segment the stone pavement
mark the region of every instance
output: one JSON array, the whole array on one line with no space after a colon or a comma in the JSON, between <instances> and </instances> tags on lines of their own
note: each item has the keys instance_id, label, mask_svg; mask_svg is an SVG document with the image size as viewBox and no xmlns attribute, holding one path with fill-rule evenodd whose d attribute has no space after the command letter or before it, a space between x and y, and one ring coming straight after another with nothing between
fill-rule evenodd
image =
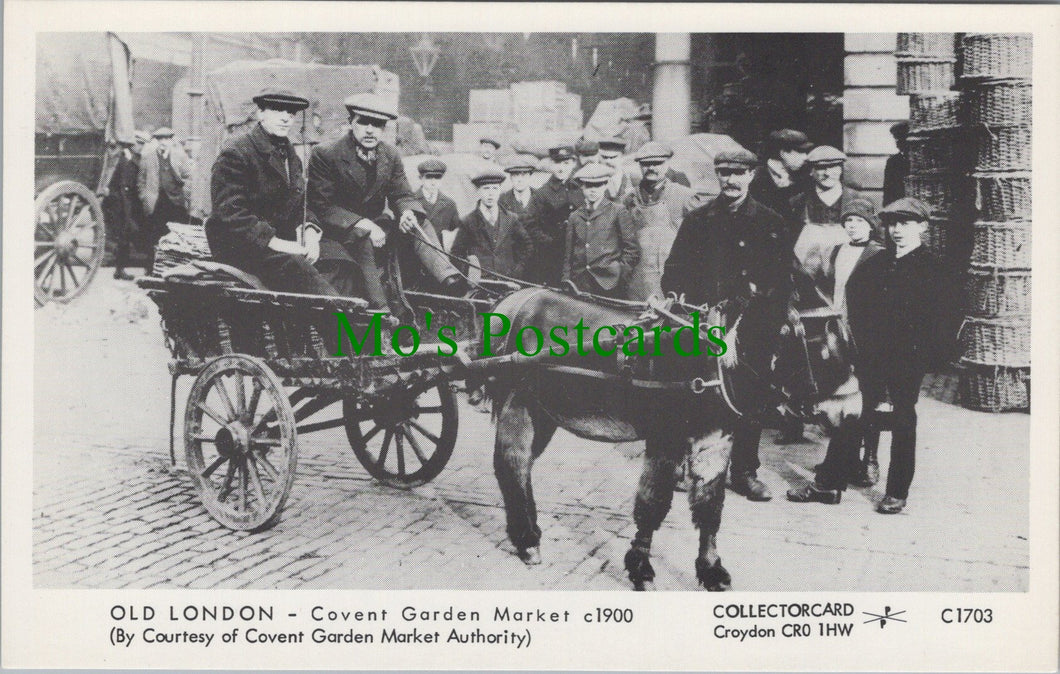
<instances>
[{"instance_id":1,"label":"stone pavement","mask_svg":"<svg viewBox=\"0 0 1060 674\"><path fill-rule=\"evenodd\" d=\"M492 470L493 432L489 417L461 404L459 441L448 467L430 484L411 490L395 490L374 482L356 461L340 428L300 437L298 475L280 523L258 535L233 532L218 525L199 504L184 470L178 425L177 469L170 469L167 444L169 378L157 313L136 287L101 274L82 298L68 307L50 305L35 312L33 555L35 587L60 588L600 589L628 589L621 561L633 533L632 502L641 465L634 448L584 441L560 431L534 470L544 564L527 569L513 554L504 534L504 515ZM824 453L824 438L793 446L775 446L766 431L760 475L778 497L761 505L728 493L718 545L737 590L972 591L1019 591L1028 589L1029 416L1021 414L993 415L968 411L935 398L952 398L952 379L934 378L918 408L921 419L917 473L907 511L888 518L871 510L881 495L877 489L850 490L837 506L784 502L782 492L808 478ZM658 589L692 591L697 536L681 493L653 546ZM186 377L178 388L178 421L191 379ZM880 464L887 465L886 436Z\"/></svg>"}]
</instances>

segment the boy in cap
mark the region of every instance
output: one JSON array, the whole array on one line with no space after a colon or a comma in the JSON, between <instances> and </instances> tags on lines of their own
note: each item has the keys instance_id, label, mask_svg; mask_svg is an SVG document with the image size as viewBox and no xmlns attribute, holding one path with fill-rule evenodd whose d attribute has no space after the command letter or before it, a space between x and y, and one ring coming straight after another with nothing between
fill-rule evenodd
<instances>
[{"instance_id":1,"label":"boy in cap","mask_svg":"<svg viewBox=\"0 0 1060 674\"><path fill-rule=\"evenodd\" d=\"M598 141L583 138L577 142L575 148L578 155L580 164L583 166L589 163L600 163L600 145Z\"/></svg>"},{"instance_id":2,"label":"boy in cap","mask_svg":"<svg viewBox=\"0 0 1060 674\"><path fill-rule=\"evenodd\" d=\"M605 196L606 185L611 175L611 168L593 162L581 168L575 175L575 179L581 186L584 197L583 204L571 214L566 224L566 241L562 280L571 282L581 291L614 298L624 298L632 271L640 257L632 220L628 211Z\"/></svg>"},{"instance_id":3,"label":"boy in cap","mask_svg":"<svg viewBox=\"0 0 1060 674\"><path fill-rule=\"evenodd\" d=\"M859 454L862 432L878 433L881 425L878 407L889 395L893 408L891 415L891 459L887 478L886 495L877 505L877 511L887 515L903 511L914 472L917 416L915 409L924 373L947 359L951 329L948 317L948 305L956 301L955 287L940 261L921 244L929 225L930 208L920 200L904 197L884 207L880 216L895 247L866 260L853 271L847 285L849 324L857 351L855 367L863 397L860 424L852 424L847 438L834 438L814 483L788 494L791 500L837 503L847 482L862 470Z\"/></svg>"},{"instance_id":4,"label":"boy in cap","mask_svg":"<svg viewBox=\"0 0 1060 674\"><path fill-rule=\"evenodd\" d=\"M525 271L528 281L557 287L561 279L564 256L564 247L566 236L565 224L569 216L583 202L583 195L576 182L570 179L577 166L577 159L573 146L562 145L549 149L553 175L539 188L532 195L526 210L522 217L522 222L532 242L532 254Z\"/></svg>"},{"instance_id":5,"label":"boy in cap","mask_svg":"<svg viewBox=\"0 0 1060 674\"><path fill-rule=\"evenodd\" d=\"M490 164L494 163L496 159L496 155L501 146L500 142L494 138L490 137L482 137L480 140L480 150L479 155L481 159Z\"/></svg>"},{"instance_id":6,"label":"boy in cap","mask_svg":"<svg viewBox=\"0 0 1060 674\"><path fill-rule=\"evenodd\" d=\"M713 305L725 300L743 300L748 303L741 322L741 359L763 377L758 389L748 393L746 404L749 414L734 425L729 486L752 501L766 501L773 498L769 488L757 478L761 424L755 417L778 404L766 388L780 330L785 321L790 292L792 259L790 246L784 237L784 220L749 196L749 189L758 161L755 154L742 150L718 153L714 161L721 192L716 199L686 215L674 241L661 282L662 291L685 295L687 302L698 305Z\"/></svg>"},{"instance_id":7,"label":"boy in cap","mask_svg":"<svg viewBox=\"0 0 1060 674\"><path fill-rule=\"evenodd\" d=\"M793 197L806 191L810 185L810 178L806 163L808 155L813 146L806 135L800 131L789 129L781 129L771 133L763 144L765 151L765 162L758 171L751 185L751 195L755 200L773 210L784 217L790 218L790 203Z\"/></svg>"},{"instance_id":8,"label":"boy in cap","mask_svg":"<svg viewBox=\"0 0 1060 674\"><path fill-rule=\"evenodd\" d=\"M530 186L530 179L536 168L536 159L525 155L520 155L509 161L504 170L508 175L512 184L512 188L502 193L499 198L499 203L502 208L517 216L521 216L526 211L535 190Z\"/></svg>"},{"instance_id":9,"label":"boy in cap","mask_svg":"<svg viewBox=\"0 0 1060 674\"><path fill-rule=\"evenodd\" d=\"M314 214L304 211L304 182L301 162L287 137L296 114L310 105L307 100L288 91L268 87L252 99L259 108L259 121L248 133L235 137L227 142L212 167L211 184L212 211L204 226L213 256L220 262L235 266L259 277L268 288L280 291L334 296L339 294L313 266L320 254L320 228L314 224ZM334 335L333 321L324 335Z\"/></svg>"},{"instance_id":10,"label":"boy in cap","mask_svg":"<svg viewBox=\"0 0 1060 674\"><path fill-rule=\"evenodd\" d=\"M387 123L397 119L397 111L393 103L375 93L350 95L345 101L351 130L334 141L314 147L309 164L309 205L319 216L324 232L323 252L328 258L327 273L340 287L341 292L363 295L375 310L385 310L389 304L382 278L382 261L376 261L375 250L383 247L391 237L397 237L396 248L401 255L407 253L416 258L432 282L440 285L442 291L454 295L463 294L467 288L459 272L437 248L441 248L441 242L430 223L421 216L424 211L408 183L398 149L380 139ZM343 264L343 252L354 260L361 279L352 279L347 276L348 265ZM397 224L384 215L386 210L398 217ZM355 293L358 280L363 290Z\"/></svg>"},{"instance_id":11,"label":"boy in cap","mask_svg":"<svg viewBox=\"0 0 1060 674\"><path fill-rule=\"evenodd\" d=\"M471 179L479 194L476 206L463 220L453 246L453 255L468 259L470 263L469 274L474 281L484 276L490 278L490 271L521 279L530 250L529 238L516 215L503 208L499 203L501 185L506 178L505 173L495 168L481 171Z\"/></svg>"},{"instance_id":12,"label":"boy in cap","mask_svg":"<svg viewBox=\"0 0 1060 674\"><path fill-rule=\"evenodd\" d=\"M447 170L446 164L435 157L422 161L418 166L420 185L416 195L425 210L427 218L441 238L447 250L451 248L452 242L460 225L460 218L455 201L440 191L440 183Z\"/></svg>"},{"instance_id":13,"label":"boy in cap","mask_svg":"<svg viewBox=\"0 0 1060 674\"><path fill-rule=\"evenodd\" d=\"M662 297L661 279L675 236L684 218L699 205L699 199L690 188L673 182L666 176L672 151L664 144L653 141L642 146L634 156L640 168L642 178L636 188L626 195L623 204L629 211L633 220L640 253L640 258L633 272L629 290L629 299L643 301L653 295Z\"/></svg>"}]
</instances>

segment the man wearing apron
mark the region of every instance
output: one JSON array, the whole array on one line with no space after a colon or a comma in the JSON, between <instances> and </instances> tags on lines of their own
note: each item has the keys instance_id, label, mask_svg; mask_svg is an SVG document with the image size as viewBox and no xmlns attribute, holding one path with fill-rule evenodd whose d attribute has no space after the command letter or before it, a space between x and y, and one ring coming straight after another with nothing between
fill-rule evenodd
<instances>
[{"instance_id":1,"label":"man wearing apron","mask_svg":"<svg viewBox=\"0 0 1060 674\"><path fill-rule=\"evenodd\" d=\"M629 288L629 299L643 301L653 295L662 297L661 278L675 236L685 216L700 205L695 193L689 188L671 181L666 177L672 150L664 144L652 141L642 146L634 156L641 169L642 178L636 189L625 196L624 203L632 216L637 240L641 253L640 260L634 269Z\"/></svg>"}]
</instances>

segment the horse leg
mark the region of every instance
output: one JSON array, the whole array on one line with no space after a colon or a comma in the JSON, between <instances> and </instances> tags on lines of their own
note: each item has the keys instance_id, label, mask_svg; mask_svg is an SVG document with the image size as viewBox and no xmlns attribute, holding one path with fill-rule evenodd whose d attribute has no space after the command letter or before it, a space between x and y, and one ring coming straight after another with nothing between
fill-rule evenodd
<instances>
[{"instance_id":1,"label":"horse leg","mask_svg":"<svg viewBox=\"0 0 1060 674\"><path fill-rule=\"evenodd\" d=\"M722 565L717 550L716 538L720 525L725 493L725 478L732 448L732 434L718 430L701 436L693 440L691 449L690 470L692 486L688 494L693 523L699 530L699 551L695 564L697 580L709 591L725 591L731 588L731 576Z\"/></svg>"},{"instance_id":2,"label":"horse leg","mask_svg":"<svg viewBox=\"0 0 1060 674\"><path fill-rule=\"evenodd\" d=\"M494 458L494 469L505 504L507 527L507 533L519 556L527 565L539 564L541 560L539 548L541 531L537 524L536 506L534 501L531 478L534 460L541 454L555 431L555 427L540 410L536 410L517 392L511 392L503 404L498 416Z\"/></svg>"},{"instance_id":3,"label":"horse leg","mask_svg":"<svg viewBox=\"0 0 1060 674\"><path fill-rule=\"evenodd\" d=\"M652 590L655 573L650 561L650 550L654 532L660 527L671 507L676 478L675 467L683 457L685 443L678 440L668 440L658 437L648 437L646 444L644 462L634 506L634 520L638 529L625 558L625 567L636 591Z\"/></svg>"}]
</instances>

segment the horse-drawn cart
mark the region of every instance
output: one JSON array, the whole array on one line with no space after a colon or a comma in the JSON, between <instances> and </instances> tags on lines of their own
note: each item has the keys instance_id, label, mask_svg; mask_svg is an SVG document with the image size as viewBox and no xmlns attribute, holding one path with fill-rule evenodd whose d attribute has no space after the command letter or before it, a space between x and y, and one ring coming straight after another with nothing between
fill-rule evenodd
<instances>
[{"instance_id":1,"label":"horse-drawn cart","mask_svg":"<svg viewBox=\"0 0 1060 674\"><path fill-rule=\"evenodd\" d=\"M391 486L408 488L426 483L438 475L449 460L457 439L458 409L450 378L456 359L439 357L436 347L422 343L416 353L404 357L384 343L384 354L336 357L324 344L338 331L337 311L343 313L358 336L370 328L364 300L281 293L218 280L145 277L137 281L158 306L167 343L172 355L170 454L173 461L176 381L183 375L195 376L184 415L184 443L187 468L204 505L219 522L233 529L260 530L277 523L291 489L297 465L299 435L343 427L354 454L372 477ZM462 338L474 324L475 312L488 310L490 300L472 300L405 291L404 300L422 318L425 311L434 311L435 325L457 325ZM372 350L370 334L364 348Z\"/></svg>"},{"instance_id":2,"label":"horse-drawn cart","mask_svg":"<svg viewBox=\"0 0 1060 674\"><path fill-rule=\"evenodd\" d=\"M129 55L126 46L112 33L38 33L37 42L35 157L36 224L34 240L35 302L39 306L49 302L68 303L86 290L102 261L106 242L104 215L97 193L108 183L118 160L119 141L132 142L133 132Z\"/></svg>"}]
</instances>

